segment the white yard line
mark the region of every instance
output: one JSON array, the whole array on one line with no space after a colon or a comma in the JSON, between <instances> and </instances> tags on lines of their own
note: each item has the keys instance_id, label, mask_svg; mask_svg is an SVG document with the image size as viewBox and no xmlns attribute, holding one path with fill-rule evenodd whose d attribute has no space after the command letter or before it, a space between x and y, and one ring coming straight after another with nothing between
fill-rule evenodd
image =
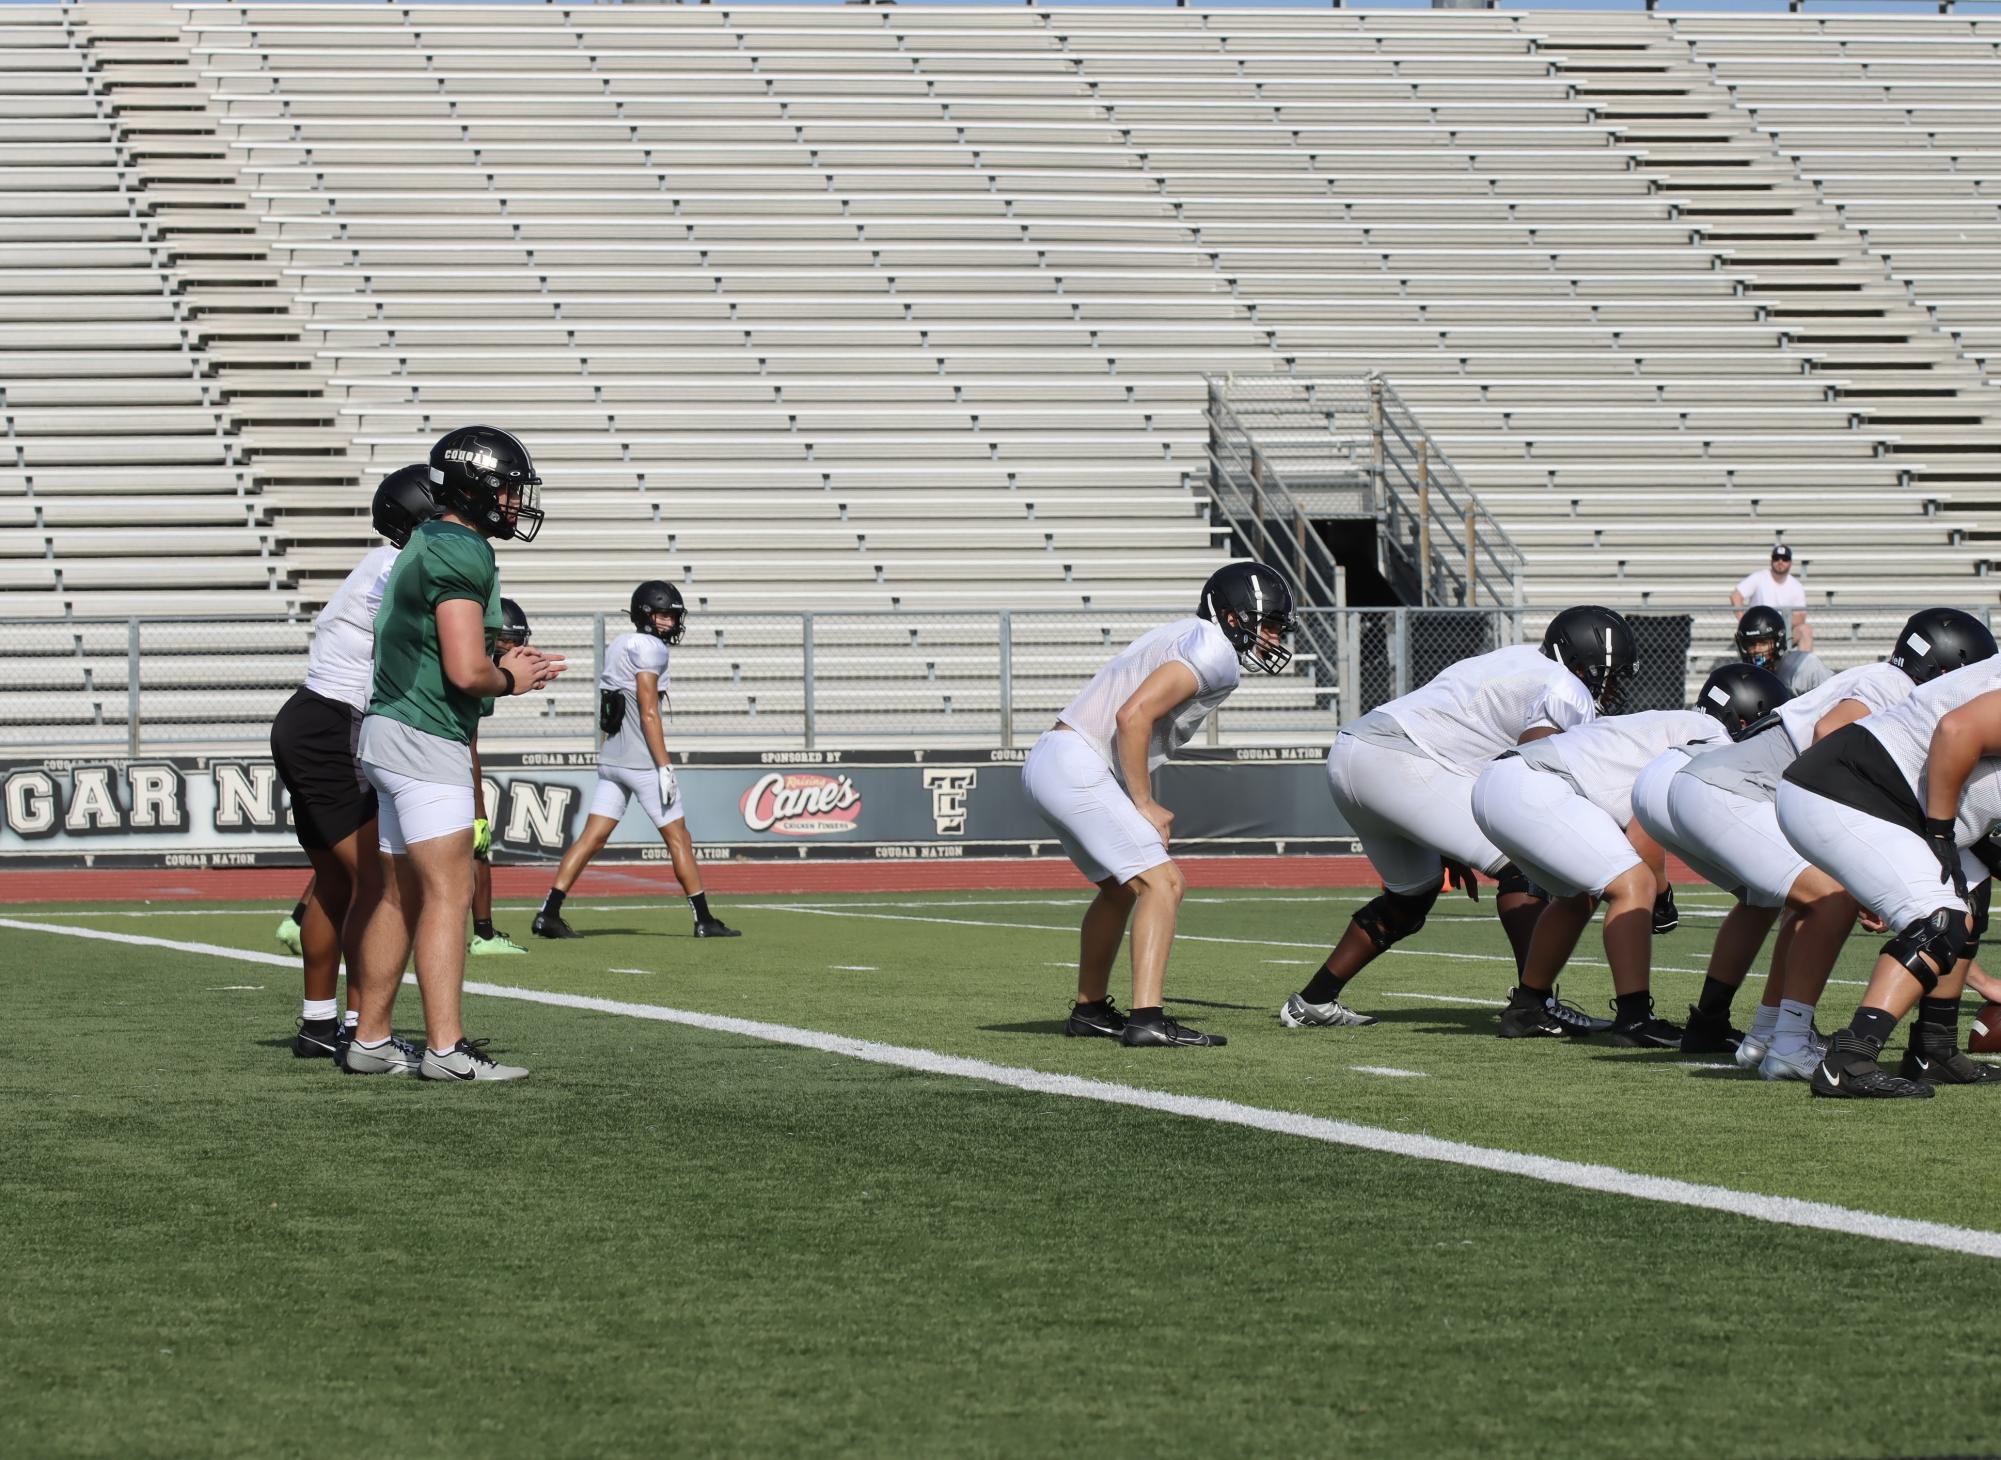
<instances>
[{"instance_id":1,"label":"white yard line","mask_svg":"<svg viewBox=\"0 0 2001 1460\"><path fill-rule=\"evenodd\" d=\"M1428 1073L1400 1068L1368 1065L1353 1065L1348 1068L1355 1072L1387 1077L1404 1078L1429 1078Z\"/></svg>"},{"instance_id":2,"label":"white yard line","mask_svg":"<svg viewBox=\"0 0 2001 1460\"><path fill-rule=\"evenodd\" d=\"M1760 1221L2001 1260L2001 1232L1898 1217L1816 1202L1640 1174L1610 1167L1464 1143L1206 1097L1190 1096L880 1043L821 1031L658 1006L470 981L465 991L474 995L673 1024L834 1054L875 1064L988 1083L1033 1093L1136 1108L1412 1159L1442 1163L1632 1199L1726 1213ZM290 965L291 960L247 950L0 917L0 927L200 954L252 963Z\"/></svg>"}]
</instances>

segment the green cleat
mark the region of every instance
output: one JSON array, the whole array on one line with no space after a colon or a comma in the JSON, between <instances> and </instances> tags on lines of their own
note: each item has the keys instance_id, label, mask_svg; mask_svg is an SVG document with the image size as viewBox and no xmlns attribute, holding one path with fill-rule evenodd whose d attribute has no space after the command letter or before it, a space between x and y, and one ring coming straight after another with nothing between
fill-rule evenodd
<instances>
[{"instance_id":1,"label":"green cleat","mask_svg":"<svg viewBox=\"0 0 2001 1460\"><path fill-rule=\"evenodd\" d=\"M276 938L280 945L296 956L302 955L302 937L300 925L288 914L276 929Z\"/></svg>"},{"instance_id":2,"label":"green cleat","mask_svg":"<svg viewBox=\"0 0 2001 1460\"><path fill-rule=\"evenodd\" d=\"M485 956L525 955L526 950L515 943L503 933L496 930L495 936L490 939L483 939L475 935L469 942L469 954L474 957Z\"/></svg>"}]
</instances>

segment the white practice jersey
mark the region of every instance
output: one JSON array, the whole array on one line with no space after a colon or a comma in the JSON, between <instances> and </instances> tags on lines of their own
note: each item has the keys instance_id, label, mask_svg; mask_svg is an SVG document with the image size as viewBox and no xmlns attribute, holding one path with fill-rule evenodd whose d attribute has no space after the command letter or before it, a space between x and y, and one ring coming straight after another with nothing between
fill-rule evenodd
<instances>
[{"instance_id":1,"label":"white practice jersey","mask_svg":"<svg viewBox=\"0 0 2001 1460\"><path fill-rule=\"evenodd\" d=\"M1924 802L1922 781L1933 734L1945 715L1982 695L2001 688L2001 656L1953 670L1917 687L1899 704L1857 722L1878 739L1905 777L1921 806Z\"/></svg>"},{"instance_id":2,"label":"white practice jersey","mask_svg":"<svg viewBox=\"0 0 2001 1460\"><path fill-rule=\"evenodd\" d=\"M1803 752L1813 744L1814 729L1819 720L1844 701L1854 699L1864 704L1872 716L1903 702L1916 687L1908 675L1884 661L1850 668L1782 705L1778 710L1781 726L1796 752Z\"/></svg>"},{"instance_id":3,"label":"white practice jersey","mask_svg":"<svg viewBox=\"0 0 2001 1460\"><path fill-rule=\"evenodd\" d=\"M2001 830L2001 758L1989 756L1978 761L1962 789L1957 815L1956 840L1961 847L1968 847Z\"/></svg>"},{"instance_id":4,"label":"white practice jersey","mask_svg":"<svg viewBox=\"0 0 2001 1460\"><path fill-rule=\"evenodd\" d=\"M304 686L312 692L365 712L371 696L374 670L374 626L389 575L398 558L399 548L385 543L370 552L347 577L316 619Z\"/></svg>"},{"instance_id":5,"label":"white practice jersey","mask_svg":"<svg viewBox=\"0 0 2001 1460\"><path fill-rule=\"evenodd\" d=\"M658 693L655 709L664 698L668 685L669 645L652 634L633 632L618 636L607 648L604 669L599 680L599 690L620 694L626 703L619 730L605 739L599 750L600 765L647 770L656 765L644 735L637 692L637 676L642 673L658 676Z\"/></svg>"},{"instance_id":6,"label":"white practice jersey","mask_svg":"<svg viewBox=\"0 0 2001 1460\"><path fill-rule=\"evenodd\" d=\"M1661 710L1606 717L1524 746L1521 755L1532 763L1563 770L1583 795L1623 828L1633 820L1632 788L1641 771L1669 749L1729 744L1729 735L1720 722L1703 712L1688 710Z\"/></svg>"},{"instance_id":7,"label":"white practice jersey","mask_svg":"<svg viewBox=\"0 0 2001 1460\"><path fill-rule=\"evenodd\" d=\"M1119 710L1153 672L1173 660L1188 665L1197 682L1197 692L1168 711L1156 722L1148 748L1148 771L1156 769L1191 738L1206 718L1237 687L1241 673L1237 653L1220 628L1205 619L1190 616L1144 634L1106 664L1058 717L1086 740L1124 784L1116 754L1116 718Z\"/></svg>"},{"instance_id":8,"label":"white practice jersey","mask_svg":"<svg viewBox=\"0 0 2001 1460\"><path fill-rule=\"evenodd\" d=\"M1449 769L1471 773L1500 753L1516 745L1527 730L1547 725L1564 732L1593 721L1597 713L1588 689L1575 675L1532 645L1516 645L1454 663L1422 687L1381 706L1378 712L1391 718L1421 751Z\"/></svg>"}]
</instances>

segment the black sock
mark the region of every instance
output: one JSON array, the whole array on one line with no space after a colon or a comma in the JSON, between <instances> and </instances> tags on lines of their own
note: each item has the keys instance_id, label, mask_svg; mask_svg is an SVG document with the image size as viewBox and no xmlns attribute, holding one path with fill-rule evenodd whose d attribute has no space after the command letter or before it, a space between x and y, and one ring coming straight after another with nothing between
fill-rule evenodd
<instances>
[{"instance_id":1,"label":"black sock","mask_svg":"<svg viewBox=\"0 0 2001 1460\"><path fill-rule=\"evenodd\" d=\"M1732 1002L1739 986L1734 984L1725 984L1712 977L1705 977L1697 1006L1698 1012L1709 1018L1717 1020L1727 1020Z\"/></svg>"},{"instance_id":2,"label":"black sock","mask_svg":"<svg viewBox=\"0 0 2001 1460\"><path fill-rule=\"evenodd\" d=\"M552 887L548 893L541 910L545 914L558 916L566 896L565 891Z\"/></svg>"},{"instance_id":3,"label":"black sock","mask_svg":"<svg viewBox=\"0 0 2001 1460\"><path fill-rule=\"evenodd\" d=\"M1111 1005L1109 997L1105 997L1092 1001L1076 1000L1075 1009L1080 1012L1099 1012L1108 1010Z\"/></svg>"},{"instance_id":4,"label":"black sock","mask_svg":"<svg viewBox=\"0 0 2001 1460\"><path fill-rule=\"evenodd\" d=\"M708 907L705 893L697 893L690 896L688 900L698 921L709 921L711 917Z\"/></svg>"},{"instance_id":5,"label":"black sock","mask_svg":"<svg viewBox=\"0 0 2001 1460\"><path fill-rule=\"evenodd\" d=\"M1885 1010L1864 1005L1856 1011L1849 1026L1849 1031L1859 1036L1869 1044L1874 1052L1880 1052L1899 1023L1896 1017Z\"/></svg>"},{"instance_id":6,"label":"black sock","mask_svg":"<svg viewBox=\"0 0 2001 1460\"><path fill-rule=\"evenodd\" d=\"M301 899L295 906L291 914L291 920L295 923L302 924L307 914L307 905L305 900Z\"/></svg>"},{"instance_id":7,"label":"black sock","mask_svg":"<svg viewBox=\"0 0 2001 1460\"><path fill-rule=\"evenodd\" d=\"M482 940L491 940L496 936L493 924L490 919L483 920L475 918L474 923L475 936Z\"/></svg>"},{"instance_id":8,"label":"black sock","mask_svg":"<svg viewBox=\"0 0 2001 1460\"><path fill-rule=\"evenodd\" d=\"M1921 998L1918 1008L1917 1022L1922 1025L1933 1025L1957 1032L1961 1002L1959 997L1948 998Z\"/></svg>"},{"instance_id":9,"label":"black sock","mask_svg":"<svg viewBox=\"0 0 2001 1460\"><path fill-rule=\"evenodd\" d=\"M1632 993L1615 995L1615 1008L1618 1019L1622 1022L1636 1022L1650 1017L1652 1004L1650 991L1643 990Z\"/></svg>"},{"instance_id":10,"label":"black sock","mask_svg":"<svg viewBox=\"0 0 2001 1460\"><path fill-rule=\"evenodd\" d=\"M1322 1004L1338 1001L1349 978L1335 975L1324 962L1301 992L1301 996L1307 1003Z\"/></svg>"},{"instance_id":11,"label":"black sock","mask_svg":"<svg viewBox=\"0 0 2001 1460\"><path fill-rule=\"evenodd\" d=\"M1509 993L1510 1003L1517 1006L1536 1007L1544 1007L1551 994L1551 990L1540 989L1524 984L1518 984Z\"/></svg>"},{"instance_id":12,"label":"black sock","mask_svg":"<svg viewBox=\"0 0 2001 1460\"><path fill-rule=\"evenodd\" d=\"M1151 1006L1143 1008L1135 1008L1128 1014L1128 1024L1142 1026L1163 1023L1165 1018L1162 1006Z\"/></svg>"}]
</instances>

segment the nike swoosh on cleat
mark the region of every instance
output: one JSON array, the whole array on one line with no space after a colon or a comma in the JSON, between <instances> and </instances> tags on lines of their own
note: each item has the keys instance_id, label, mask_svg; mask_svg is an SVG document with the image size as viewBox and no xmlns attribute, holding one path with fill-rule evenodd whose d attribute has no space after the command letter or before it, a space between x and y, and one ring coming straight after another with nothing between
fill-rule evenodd
<instances>
[{"instance_id":1,"label":"nike swoosh on cleat","mask_svg":"<svg viewBox=\"0 0 2001 1460\"><path fill-rule=\"evenodd\" d=\"M1830 1084L1838 1088L1841 1084L1839 1075L1831 1071L1827 1065L1823 1062L1820 1067L1820 1072Z\"/></svg>"},{"instance_id":2,"label":"nike swoosh on cleat","mask_svg":"<svg viewBox=\"0 0 2001 1460\"><path fill-rule=\"evenodd\" d=\"M1932 1066L1931 1062L1921 1057L1917 1057L1915 1062L1920 1070L1929 1070Z\"/></svg>"}]
</instances>

